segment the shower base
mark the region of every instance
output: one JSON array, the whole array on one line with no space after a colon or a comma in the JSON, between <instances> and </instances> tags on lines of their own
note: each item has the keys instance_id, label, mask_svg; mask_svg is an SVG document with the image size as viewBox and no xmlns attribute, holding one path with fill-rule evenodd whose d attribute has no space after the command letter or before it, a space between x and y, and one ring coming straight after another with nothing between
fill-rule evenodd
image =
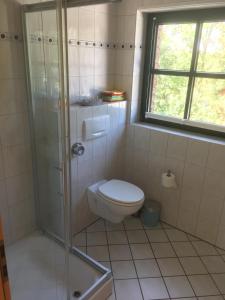
<instances>
[{"instance_id":1,"label":"shower base","mask_svg":"<svg viewBox=\"0 0 225 300\"><path fill-rule=\"evenodd\" d=\"M14 244L7 247L6 252L12 300L67 300L66 295L66 282L65 251L58 243L39 232L36 232L31 235L22 239ZM93 300L106 299L110 296L112 288L112 281L110 272L99 265L87 257L83 257L81 252L75 250L69 256L69 275L70 299L91 299Z\"/></svg>"}]
</instances>

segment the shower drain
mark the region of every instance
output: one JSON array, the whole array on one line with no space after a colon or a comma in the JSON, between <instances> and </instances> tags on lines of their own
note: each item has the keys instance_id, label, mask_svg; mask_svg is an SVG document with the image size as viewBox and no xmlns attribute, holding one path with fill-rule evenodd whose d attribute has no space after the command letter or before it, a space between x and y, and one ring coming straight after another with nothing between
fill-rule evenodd
<instances>
[{"instance_id":1,"label":"shower drain","mask_svg":"<svg viewBox=\"0 0 225 300\"><path fill-rule=\"evenodd\" d=\"M74 299L75 298L79 298L80 297L82 293L79 291L74 291L73 294Z\"/></svg>"}]
</instances>

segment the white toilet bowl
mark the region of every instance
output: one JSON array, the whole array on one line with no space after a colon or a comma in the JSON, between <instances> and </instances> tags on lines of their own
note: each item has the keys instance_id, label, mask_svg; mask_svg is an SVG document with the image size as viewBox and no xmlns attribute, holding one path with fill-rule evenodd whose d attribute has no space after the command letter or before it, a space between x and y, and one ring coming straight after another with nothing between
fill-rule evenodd
<instances>
[{"instance_id":1,"label":"white toilet bowl","mask_svg":"<svg viewBox=\"0 0 225 300\"><path fill-rule=\"evenodd\" d=\"M88 200L89 206L92 212L97 215L111 222L116 223L120 223L124 218L137 212L142 206L144 202L144 194L142 190L136 186L127 182L113 179L109 181L103 180L89 187L88 188Z\"/></svg>"}]
</instances>

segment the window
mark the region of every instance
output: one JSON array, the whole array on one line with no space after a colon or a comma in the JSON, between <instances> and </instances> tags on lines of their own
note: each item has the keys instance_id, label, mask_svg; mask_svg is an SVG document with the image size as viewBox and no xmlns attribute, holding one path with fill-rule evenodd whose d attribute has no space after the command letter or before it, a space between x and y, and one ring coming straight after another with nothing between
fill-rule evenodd
<instances>
[{"instance_id":1,"label":"window","mask_svg":"<svg viewBox=\"0 0 225 300\"><path fill-rule=\"evenodd\" d=\"M225 136L225 8L216 9L173 12L166 13L150 14L148 18L144 78L142 112L142 120L165 125L186 129L214 134L221 134Z\"/></svg>"}]
</instances>

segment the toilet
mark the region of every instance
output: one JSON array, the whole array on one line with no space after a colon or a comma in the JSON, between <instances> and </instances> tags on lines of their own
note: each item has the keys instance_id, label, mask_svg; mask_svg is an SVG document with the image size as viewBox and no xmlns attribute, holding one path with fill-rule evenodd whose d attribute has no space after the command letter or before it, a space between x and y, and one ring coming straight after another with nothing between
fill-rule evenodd
<instances>
[{"instance_id":1,"label":"toilet","mask_svg":"<svg viewBox=\"0 0 225 300\"><path fill-rule=\"evenodd\" d=\"M123 222L124 218L137 212L142 206L145 198L142 190L136 186L128 182L114 179L107 181L108 180L103 180L94 184L88 188L88 201L90 210L95 214L113 223L118 223Z\"/></svg>"}]
</instances>

